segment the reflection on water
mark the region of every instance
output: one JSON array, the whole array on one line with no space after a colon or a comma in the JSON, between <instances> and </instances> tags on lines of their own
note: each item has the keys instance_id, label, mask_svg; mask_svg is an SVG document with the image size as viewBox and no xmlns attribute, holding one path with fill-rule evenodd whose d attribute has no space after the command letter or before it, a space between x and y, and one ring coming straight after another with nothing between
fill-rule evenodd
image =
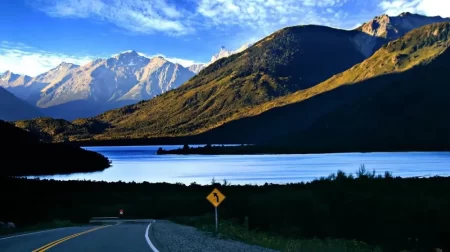
<instances>
[{"instance_id":1,"label":"reflection on water","mask_svg":"<svg viewBox=\"0 0 450 252\"><path fill-rule=\"evenodd\" d=\"M125 146L121 147L113 146L111 147L86 147L86 149L99 152L108 157L112 162L112 167L102 172L83 174L62 175L41 177L65 180L83 180L140 182L144 181L153 182L167 182L172 183L179 182L188 184L195 181L200 184L208 184L213 177L218 181L225 179L234 184L244 184L285 183L307 181L341 170L352 174L359 168L360 164L365 164L367 169L374 169L380 174L390 170L394 176L410 177L415 176L448 176L450 172L450 152L444 152L365 153L316 154L296 155L207 155L167 155L159 156L155 154L159 147L166 149L176 149L182 146Z\"/></svg>"}]
</instances>

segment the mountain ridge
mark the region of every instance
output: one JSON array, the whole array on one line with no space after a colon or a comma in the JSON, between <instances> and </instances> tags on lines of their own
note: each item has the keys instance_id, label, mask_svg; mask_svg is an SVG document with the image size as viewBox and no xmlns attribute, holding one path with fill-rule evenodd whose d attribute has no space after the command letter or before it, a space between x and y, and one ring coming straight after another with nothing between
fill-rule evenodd
<instances>
[{"instance_id":1,"label":"mountain ridge","mask_svg":"<svg viewBox=\"0 0 450 252\"><path fill-rule=\"evenodd\" d=\"M244 139L249 142L260 141L260 143L277 142L299 147L307 152L364 151L383 151L383 145L368 133L377 135L387 141L388 132L381 130L382 134L377 132L377 126L382 125L391 114L395 114L404 121L398 126L390 124L391 131L400 134L401 127L411 135L390 141L398 147L384 150L426 150L426 146L420 145L428 142L429 150L436 150L440 148L450 148L450 138L439 141L434 145L423 137L408 148L405 144L407 138L412 138L413 125L420 125L419 121L411 122L397 110L395 106L391 107L385 105L377 112L378 104L386 101L397 104L397 107L405 107L404 113L411 117L416 116L407 110L408 106L418 108L415 104L419 100L428 99L423 105L424 109L432 106L434 110L424 110L417 112L424 117L428 117L425 129L435 123L439 127L441 136L447 135L440 124L440 120L447 124L442 115L447 100L445 89L445 62L450 62L450 23L439 23L415 29L403 37L384 46L370 58L339 74L305 91L299 91L268 104L264 111L229 123L204 134L204 138L216 139L222 137L229 139ZM440 88L436 91L423 88L420 83L434 80ZM376 118L369 119L372 114L362 109L369 105ZM348 146L349 149L338 149L339 143L336 139L340 139L342 146ZM352 138L352 129L359 134L357 138ZM347 140L340 136L338 129L345 133ZM422 97L421 93L428 94L436 99ZM435 140L438 135L424 134ZM333 138L333 146L325 144L329 140ZM431 115L442 114L433 120ZM442 104L442 108L430 103ZM365 147L359 149L355 143ZM369 139L368 143L360 142ZM256 126L264 124L264 128ZM369 145L373 140L373 148ZM371 121L373 125L365 123Z\"/></svg>"},{"instance_id":2,"label":"mountain ridge","mask_svg":"<svg viewBox=\"0 0 450 252\"><path fill-rule=\"evenodd\" d=\"M181 85L195 74L177 63L171 62L161 57L148 58L140 55L134 51L127 51L106 59L96 59L82 66L64 62L49 71L32 78L28 76L17 75L7 72L0 80L0 87L4 87L20 98L42 109L43 112L51 116L61 117L70 120L81 117L92 116L105 111L151 98ZM76 106L71 106L72 102L76 102Z\"/></svg>"},{"instance_id":3,"label":"mountain ridge","mask_svg":"<svg viewBox=\"0 0 450 252\"><path fill-rule=\"evenodd\" d=\"M15 96L4 88L0 87L0 120L11 121L31 119L44 116L38 109L27 103L19 98Z\"/></svg>"},{"instance_id":4,"label":"mountain ridge","mask_svg":"<svg viewBox=\"0 0 450 252\"><path fill-rule=\"evenodd\" d=\"M349 31L312 25L285 28L258 42L243 52L235 54L217 61L203 70L183 86L166 94L163 99L159 97L133 107L132 111L137 111L135 115L143 113L139 111L144 109L150 118L136 122L130 119L128 113L123 116L121 110L110 111L97 117L98 120L108 122L122 127L136 123L143 126L136 132L143 131L147 127L148 136L173 136L185 132L196 134L235 119L235 115L243 113L251 108L269 101L279 96L283 96L301 89L307 88L364 60L365 56L351 39L360 34L355 31ZM173 106L172 111L159 112L162 108ZM324 54L319 56L311 49L315 48ZM340 48L338 52L330 47L330 43ZM377 38L369 37L373 40L383 40ZM254 95L244 97L244 93ZM156 120L165 122L164 126ZM167 132L161 135L158 131ZM168 130L161 130L161 126ZM292 70L294 65L297 70ZM256 87L256 92L251 90Z\"/></svg>"},{"instance_id":5,"label":"mountain ridge","mask_svg":"<svg viewBox=\"0 0 450 252\"><path fill-rule=\"evenodd\" d=\"M218 60L204 69L189 81L180 87L148 101L109 111L92 119L104 122L110 125L100 136L106 138L114 138L114 130L124 129L121 133L123 137L155 137L196 134L235 119L236 115L281 96L303 89L308 88L366 59L361 50L352 39L356 36L366 36L368 40L385 41L354 31L349 31L327 27L310 25L285 28L259 41L247 50ZM313 48L317 49L322 55L317 55Z\"/></svg>"}]
</instances>

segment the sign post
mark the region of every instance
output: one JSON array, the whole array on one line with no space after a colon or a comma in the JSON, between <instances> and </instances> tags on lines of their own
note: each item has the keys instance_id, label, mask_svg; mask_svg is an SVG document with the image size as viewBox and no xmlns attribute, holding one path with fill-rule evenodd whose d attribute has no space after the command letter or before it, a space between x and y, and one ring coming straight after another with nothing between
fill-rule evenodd
<instances>
[{"instance_id":1,"label":"sign post","mask_svg":"<svg viewBox=\"0 0 450 252\"><path fill-rule=\"evenodd\" d=\"M218 233L218 207L223 201L226 197L216 188L205 198L215 207L215 219L216 229L216 233Z\"/></svg>"},{"instance_id":2,"label":"sign post","mask_svg":"<svg viewBox=\"0 0 450 252\"><path fill-rule=\"evenodd\" d=\"M218 210L216 206L215 208L215 226L216 224L215 230L217 234L218 232Z\"/></svg>"}]
</instances>

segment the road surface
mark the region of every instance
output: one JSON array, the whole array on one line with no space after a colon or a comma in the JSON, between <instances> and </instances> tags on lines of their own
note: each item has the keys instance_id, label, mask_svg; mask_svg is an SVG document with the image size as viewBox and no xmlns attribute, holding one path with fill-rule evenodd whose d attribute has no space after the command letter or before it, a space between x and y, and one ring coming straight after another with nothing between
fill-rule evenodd
<instances>
[{"instance_id":1,"label":"road surface","mask_svg":"<svg viewBox=\"0 0 450 252\"><path fill-rule=\"evenodd\" d=\"M271 250L251 245L244 244L240 242L218 239L199 231L194 228L175 224L168 221L141 220L137 221L123 221L119 222L111 221L107 221L100 225L94 225L79 227L70 227L30 233L21 234L4 237L0 237L0 251L5 252L34 252L49 251L62 252L81 251L85 252L92 251L122 251L179 252L209 252L207 251L220 252L238 251L247 252L271 252Z\"/></svg>"}]
</instances>

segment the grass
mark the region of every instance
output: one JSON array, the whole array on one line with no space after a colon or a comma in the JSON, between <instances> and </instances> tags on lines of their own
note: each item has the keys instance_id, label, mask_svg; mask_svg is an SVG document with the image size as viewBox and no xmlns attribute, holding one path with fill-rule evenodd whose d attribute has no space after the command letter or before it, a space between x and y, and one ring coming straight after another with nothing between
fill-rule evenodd
<instances>
[{"instance_id":1,"label":"grass","mask_svg":"<svg viewBox=\"0 0 450 252\"><path fill-rule=\"evenodd\" d=\"M53 220L55 221L39 223L35 225L31 226L22 227L6 229L0 229L0 236L13 234L20 233L37 231L51 229L67 227L75 226L76 224L70 221L66 220Z\"/></svg>"},{"instance_id":2,"label":"grass","mask_svg":"<svg viewBox=\"0 0 450 252\"><path fill-rule=\"evenodd\" d=\"M265 232L251 231L248 230L247 225L241 225L229 220L219 220L219 232L218 237L224 239L228 239L241 241L245 243L251 244L284 252L307 252L311 251L320 252L377 252L382 251L380 248L371 246L363 242L337 239L306 239L300 238L284 237L274 234L270 234ZM214 217L211 215L206 216L196 217L177 217L170 219L173 221L180 224L193 226L205 232L211 233L215 233Z\"/></svg>"}]
</instances>

